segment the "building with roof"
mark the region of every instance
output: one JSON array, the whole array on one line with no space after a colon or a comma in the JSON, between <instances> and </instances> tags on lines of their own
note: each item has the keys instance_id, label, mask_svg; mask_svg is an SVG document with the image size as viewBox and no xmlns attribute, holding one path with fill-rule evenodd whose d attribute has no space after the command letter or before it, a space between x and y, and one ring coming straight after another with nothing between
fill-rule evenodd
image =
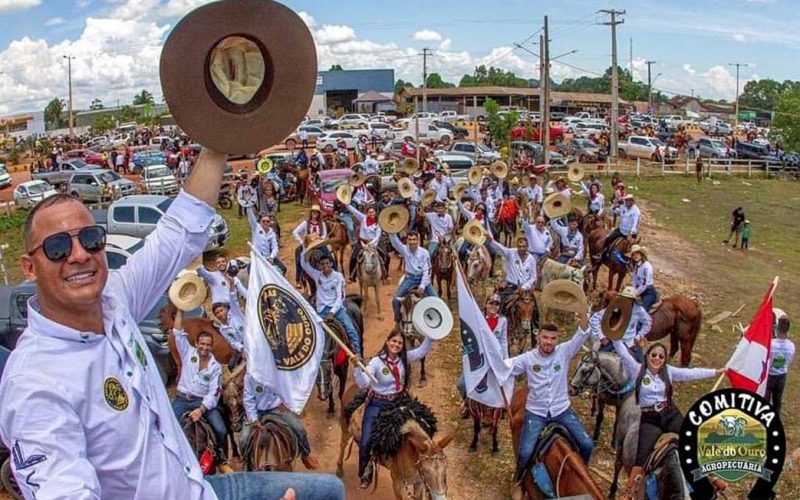
<instances>
[{"instance_id":1,"label":"building with roof","mask_svg":"<svg viewBox=\"0 0 800 500\"><path fill-rule=\"evenodd\" d=\"M0 137L4 138L9 137L17 139L23 139L32 136L36 137L45 135L45 120L43 111L38 111L34 112L13 115L0 117Z\"/></svg>"},{"instance_id":2,"label":"building with roof","mask_svg":"<svg viewBox=\"0 0 800 500\"><path fill-rule=\"evenodd\" d=\"M316 88L308 114L312 118L327 115L332 116L343 113L364 111L369 112L379 111L383 109L390 109L394 107L393 101L395 78L393 69L365 69L363 70L344 70L322 71L318 73Z\"/></svg>"}]
</instances>

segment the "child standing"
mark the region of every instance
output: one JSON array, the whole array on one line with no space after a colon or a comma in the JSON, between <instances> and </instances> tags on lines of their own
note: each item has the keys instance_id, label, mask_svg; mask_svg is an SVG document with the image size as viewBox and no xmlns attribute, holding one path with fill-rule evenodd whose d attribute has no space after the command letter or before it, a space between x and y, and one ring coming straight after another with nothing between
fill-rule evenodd
<instances>
[{"instance_id":1,"label":"child standing","mask_svg":"<svg viewBox=\"0 0 800 500\"><path fill-rule=\"evenodd\" d=\"M741 232L741 250L745 250L749 248L749 244L748 244L750 236L750 231L749 220L745 220Z\"/></svg>"}]
</instances>

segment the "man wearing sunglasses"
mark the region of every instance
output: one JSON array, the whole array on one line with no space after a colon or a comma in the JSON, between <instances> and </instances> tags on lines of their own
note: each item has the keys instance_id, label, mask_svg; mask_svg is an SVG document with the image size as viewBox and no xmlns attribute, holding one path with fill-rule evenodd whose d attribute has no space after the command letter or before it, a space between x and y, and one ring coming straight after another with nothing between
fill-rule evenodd
<instances>
[{"instance_id":1,"label":"man wearing sunglasses","mask_svg":"<svg viewBox=\"0 0 800 500\"><path fill-rule=\"evenodd\" d=\"M105 234L79 199L66 195L55 195L39 203L29 214L24 229L26 252L20 259L24 276L35 284L38 292L28 302L28 324L9 359L0 387L0 436L7 447L14 450L13 470L25 498L83 497L88 498L185 498L200 499L251 498L257 489L263 495L278 497L291 485L303 499L314 497L313 492L324 491L331 498L344 498L340 481L328 476L314 476L313 481L291 475L232 474L205 478L174 414L155 362L137 325L153 309L178 272L200 255L205 247L227 155L203 149L189 179L144 244L120 270L109 273L105 253Z\"/></svg>"}]
</instances>

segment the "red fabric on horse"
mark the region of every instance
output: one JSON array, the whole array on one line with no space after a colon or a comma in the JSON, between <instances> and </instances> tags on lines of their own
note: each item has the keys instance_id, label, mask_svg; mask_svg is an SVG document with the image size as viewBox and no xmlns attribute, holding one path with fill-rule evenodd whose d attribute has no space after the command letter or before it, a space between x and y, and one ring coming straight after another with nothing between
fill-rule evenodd
<instances>
[{"instance_id":1,"label":"red fabric on horse","mask_svg":"<svg viewBox=\"0 0 800 500\"><path fill-rule=\"evenodd\" d=\"M503 223L513 221L516 219L518 213L518 209L516 204L514 200L507 199L503 201L499 212L498 222L502 224Z\"/></svg>"}]
</instances>

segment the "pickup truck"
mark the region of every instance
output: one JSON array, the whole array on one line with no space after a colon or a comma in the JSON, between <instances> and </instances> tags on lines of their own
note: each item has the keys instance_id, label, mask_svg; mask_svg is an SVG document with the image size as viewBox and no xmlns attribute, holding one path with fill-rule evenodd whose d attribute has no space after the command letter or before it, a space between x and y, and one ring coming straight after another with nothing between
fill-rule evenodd
<instances>
[{"instance_id":1,"label":"pickup truck","mask_svg":"<svg viewBox=\"0 0 800 500\"><path fill-rule=\"evenodd\" d=\"M118 234L144 238L154 230L157 224L174 199L165 196L157 195L132 195L114 202L105 210L90 210L97 224L105 227L109 234ZM215 214L208 230L209 240L204 251L216 250L224 246L229 236L229 229L227 223L219 214Z\"/></svg>"},{"instance_id":2,"label":"pickup truck","mask_svg":"<svg viewBox=\"0 0 800 500\"><path fill-rule=\"evenodd\" d=\"M737 155L735 150L731 150L725 143L718 139L706 138L701 138L696 141L689 142L686 151L688 158L695 159L699 156L702 158L735 158Z\"/></svg>"},{"instance_id":3,"label":"pickup truck","mask_svg":"<svg viewBox=\"0 0 800 500\"><path fill-rule=\"evenodd\" d=\"M478 164L487 164L500 159L500 152L495 151L481 143L465 142L454 142L449 152L472 156Z\"/></svg>"},{"instance_id":4,"label":"pickup truck","mask_svg":"<svg viewBox=\"0 0 800 500\"><path fill-rule=\"evenodd\" d=\"M77 158L63 161L52 170L35 172L31 174L32 180L42 180L53 186L59 186L68 183L73 174L78 171L97 168L96 166L88 164L82 160Z\"/></svg>"},{"instance_id":5,"label":"pickup truck","mask_svg":"<svg viewBox=\"0 0 800 500\"><path fill-rule=\"evenodd\" d=\"M429 143L433 144L438 143L445 145L452 143L454 139L454 133L447 129L436 127L431 121L419 121L419 141L422 143ZM407 137L413 141L416 137L417 127L416 119L407 123L407 127L405 130L397 131L395 135L396 138L403 140Z\"/></svg>"},{"instance_id":6,"label":"pickup truck","mask_svg":"<svg viewBox=\"0 0 800 500\"><path fill-rule=\"evenodd\" d=\"M623 158L627 157L634 158L654 159L656 150L656 147L668 163L674 162L678 157L678 149L666 146L659 138L644 136L630 136L628 141L618 143L618 155ZM663 154L665 150L669 152L668 156Z\"/></svg>"},{"instance_id":7,"label":"pickup truck","mask_svg":"<svg viewBox=\"0 0 800 500\"><path fill-rule=\"evenodd\" d=\"M170 169L165 165L152 165L143 167L140 173L140 180L142 188L146 193L159 194L177 194L179 188L177 180Z\"/></svg>"},{"instance_id":8,"label":"pickup truck","mask_svg":"<svg viewBox=\"0 0 800 500\"><path fill-rule=\"evenodd\" d=\"M439 113L439 118L443 120L452 121L468 121L471 119L469 114L464 115L460 115L455 111L443 111Z\"/></svg>"}]
</instances>

